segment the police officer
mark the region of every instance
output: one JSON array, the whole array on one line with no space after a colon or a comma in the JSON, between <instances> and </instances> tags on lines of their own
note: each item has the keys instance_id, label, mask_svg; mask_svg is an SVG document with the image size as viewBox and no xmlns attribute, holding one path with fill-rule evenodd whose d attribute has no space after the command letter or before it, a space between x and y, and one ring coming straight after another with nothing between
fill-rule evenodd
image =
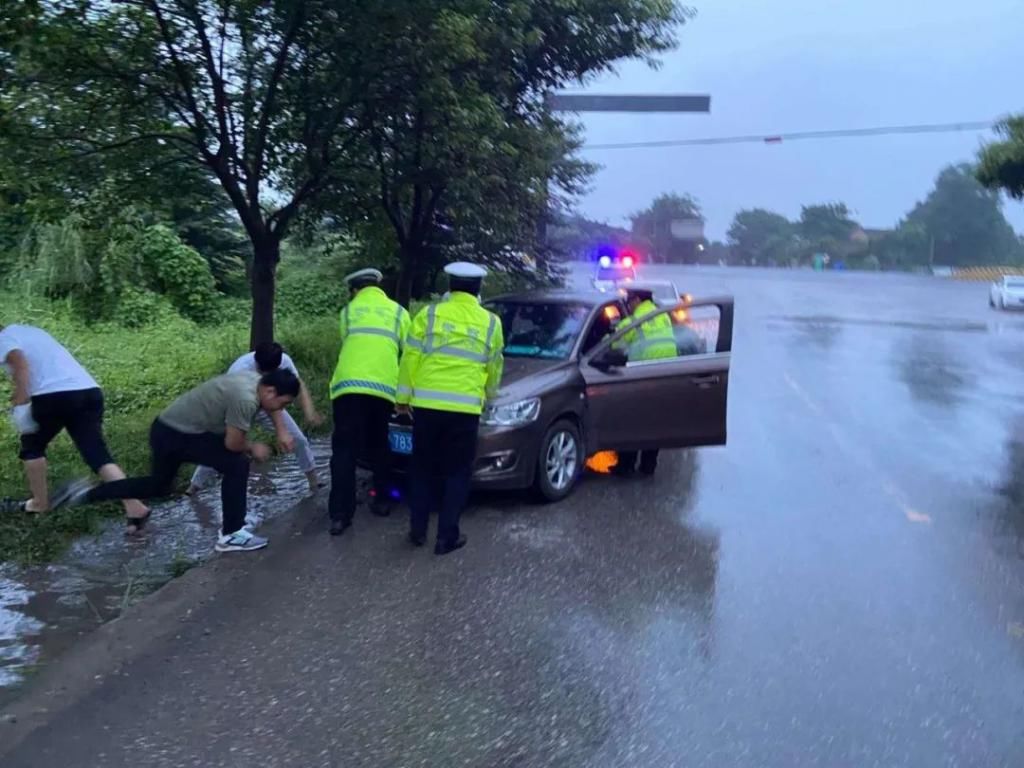
<instances>
[{"instance_id":1,"label":"police officer","mask_svg":"<svg viewBox=\"0 0 1024 768\"><path fill-rule=\"evenodd\" d=\"M409 539L416 547L425 544L434 491L439 485L442 493L435 554L444 555L463 547L467 538L459 532L459 518L469 496L475 458L479 418L486 398L494 396L500 384L503 364L503 333L499 318L479 305L479 294L486 269L474 264L459 261L444 268L449 277L450 297L421 311L413 320L400 370L397 404L399 412L413 415L413 451L411 474Z\"/></svg>"},{"instance_id":2,"label":"police officer","mask_svg":"<svg viewBox=\"0 0 1024 768\"><path fill-rule=\"evenodd\" d=\"M652 360L677 357L677 347L673 325L666 312L649 319L624 335L619 343L626 349L630 361ZM653 292L643 289L627 289L626 300L629 315L624 322L628 324L657 312L659 308L653 300ZM632 475L636 468L638 451L620 451L614 473L624 476ZM639 467L642 474L653 475L657 467L658 449L639 452Z\"/></svg>"},{"instance_id":3,"label":"police officer","mask_svg":"<svg viewBox=\"0 0 1024 768\"><path fill-rule=\"evenodd\" d=\"M340 535L351 525L355 508L355 474L357 455L365 447L373 472L373 483L371 511L380 517L390 513L388 423L395 402L400 360L410 322L408 311L389 298L379 286L382 276L379 270L367 267L344 278L351 291L351 299L341 312L340 323L341 349L330 387L333 411L331 475L332 485L328 503L331 535Z\"/></svg>"}]
</instances>

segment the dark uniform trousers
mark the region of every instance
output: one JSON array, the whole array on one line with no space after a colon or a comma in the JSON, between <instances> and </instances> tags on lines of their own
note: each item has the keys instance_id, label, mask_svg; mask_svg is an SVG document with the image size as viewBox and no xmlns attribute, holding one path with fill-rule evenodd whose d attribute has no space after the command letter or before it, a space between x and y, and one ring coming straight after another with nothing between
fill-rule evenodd
<instances>
[{"instance_id":1,"label":"dark uniform trousers","mask_svg":"<svg viewBox=\"0 0 1024 768\"><path fill-rule=\"evenodd\" d=\"M634 451L620 451L618 454L618 464L625 468L631 469L635 469L638 453L640 460L640 471L649 474L653 474L657 468L659 451L655 448L654 450Z\"/></svg>"},{"instance_id":2,"label":"dark uniform trousers","mask_svg":"<svg viewBox=\"0 0 1024 768\"><path fill-rule=\"evenodd\" d=\"M440 490L440 506L437 541L445 543L453 542L459 538L459 519L469 497L475 459L479 420L477 415L415 407L413 414L413 454L411 466L410 513L410 528L413 535L422 538L426 537L430 513L436 500L436 490Z\"/></svg>"},{"instance_id":3,"label":"dark uniform trousers","mask_svg":"<svg viewBox=\"0 0 1024 768\"><path fill-rule=\"evenodd\" d=\"M394 406L389 400L372 395L355 393L340 395L332 401L334 426L332 435L331 488L328 504L329 514L332 521L352 522L356 504L356 469L358 456L366 456L373 472L373 485L376 498L382 501L388 500L389 487L390 449L388 439L388 424Z\"/></svg>"}]
</instances>

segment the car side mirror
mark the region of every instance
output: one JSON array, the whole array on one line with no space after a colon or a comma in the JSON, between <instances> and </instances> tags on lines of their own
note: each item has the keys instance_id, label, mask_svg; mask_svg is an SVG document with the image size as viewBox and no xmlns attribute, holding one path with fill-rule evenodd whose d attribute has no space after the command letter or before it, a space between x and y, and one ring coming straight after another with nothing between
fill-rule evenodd
<instances>
[{"instance_id":1,"label":"car side mirror","mask_svg":"<svg viewBox=\"0 0 1024 768\"><path fill-rule=\"evenodd\" d=\"M623 350L612 347L610 347L592 360L590 364L599 369L607 369L615 367L625 367L628 362L628 356Z\"/></svg>"}]
</instances>

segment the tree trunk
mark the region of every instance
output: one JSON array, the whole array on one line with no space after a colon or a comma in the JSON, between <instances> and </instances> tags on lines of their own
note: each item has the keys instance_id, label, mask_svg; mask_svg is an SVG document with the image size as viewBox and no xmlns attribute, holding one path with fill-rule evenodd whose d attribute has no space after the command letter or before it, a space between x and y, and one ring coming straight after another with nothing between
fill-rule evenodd
<instances>
[{"instance_id":1,"label":"tree trunk","mask_svg":"<svg viewBox=\"0 0 1024 768\"><path fill-rule=\"evenodd\" d=\"M276 282L276 271L280 256L280 243L277 238L271 237L255 244L251 278L252 309L250 339L250 348L254 349L257 344L274 341L274 309Z\"/></svg>"},{"instance_id":2,"label":"tree trunk","mask_svg":"<svg viewBox=\"0 0 1024 768\"><path fill-rule=\"evenodd\" d=\"M411 302L416 271L418 263L418 249L415 244L408 242L401 247L400 258L400 266L396 284L396 291L395 300L404 307L408 308Z\"/></svg>"}]
</instances>

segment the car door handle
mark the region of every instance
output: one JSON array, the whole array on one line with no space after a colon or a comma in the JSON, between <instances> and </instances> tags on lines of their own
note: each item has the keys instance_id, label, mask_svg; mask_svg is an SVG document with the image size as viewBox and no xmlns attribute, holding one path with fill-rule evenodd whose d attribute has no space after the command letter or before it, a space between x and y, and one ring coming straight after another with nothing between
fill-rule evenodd
<instances>
[{"instance_id":1,"label":"car door handle","mask_svg":"<svg viewBox=\"0 0 1024 768\"><path fill-rule=\"evenodd\" d=\"M691 382L701 388L708 388L720 383L720 376L716 374L711 375L695 376L691 376Z\"/></svg>"}]
</instances>

